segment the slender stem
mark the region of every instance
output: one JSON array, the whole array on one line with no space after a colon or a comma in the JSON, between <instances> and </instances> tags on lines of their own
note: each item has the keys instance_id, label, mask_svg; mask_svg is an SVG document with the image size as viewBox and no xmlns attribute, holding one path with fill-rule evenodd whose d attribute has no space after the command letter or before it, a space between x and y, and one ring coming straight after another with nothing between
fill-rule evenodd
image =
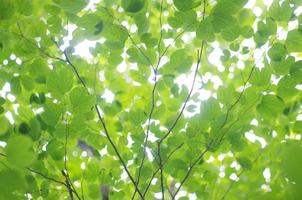
<instances>
[{"instance_id":1,"label":"slender stem","mask_svg":"<svg viewBox=\"0 0 302 200\"><path fill-rule=\"evenodd\" d=\"M110 135L107 128L104 120L101 115L101 113L96 103L94 106L94 107L97 113L97 115L100 121L106 136L109 142L117 156L128 176L135 187L135 188L143 200L143 196L138 187L133 177L128 169L126 164L122 158L119 152ZM81 83L83 87L87 89L87 93L88 91L88 89L85 83L78 73L77 69L73 63L71 61L66 51L64 51L64 56L65 54L66 61L72 68L76 75L78 79Z\"/></svg>"},{"instance_id":2,"label":"slender stem","mask_svg":"<svg viewBox=\"0 0 302 200\"><path fill-rule=\"evenodd\" d=\"M143 151L142 160L139 167L138 174L136 182L139 184L141 172L144 165L144 163L146 156L147 143L148 141L151 123L151 121L155 106L155 93L158 82L157 77L158 70L162 57L160 51L163 34L162 25L162 18L163 4L163 0L161 0L160 7L160 16L159 20L160 28L160 36L157 47L158 60L155 69L154 68L151 64L151 66L154 70L154 84L151 95L151 109L148 117L148 121L146 135L143 146ZM132 197L132 200L134 199L137 191L135 189L135 191Z\"/></svg>"},{"instance_id":3,"label":"slender stem","mask_svg":"<svg viewBox=\"0 0 302 200\"><path fill-rule=\"evenodd\" d=\"M62 174L65 178L66 187L67 187L69 194L71 200L74 200L73 193L73 189L72 189L66 173L65 174L64 170L61 171Z\"/></svg>"},{"instance_id":4,"label":"slender stem","mask_svg":"<svg viewBox=\"0 0 302 200\"><path fill-rule=\"evenodd\" d=\"M206 148L190 166L188 171L185 176L181 182L180 186L178 187L176 192L175 193L173 198L171 199L174 199L177 194L178 193L185 182L189 177L189 176L192 171L192 170L195 166L203 157L211 148L212 145L215 141L215 139L211 141L210 144L208 144ZM222 135L224 136L236 123L242 119L243 118L239 117L233 122L232 123L228 128ZM245 111L241 114L238 116L243 116L250 109L254 106L254 104L251 106ZM258 100L254 102L256 103ZM218 141L221 142L221 141L222 140Z\"/></svg>"},{"instance_id":5,"label":"slender stem","mask_svg":"<svg viewBox=\"0 0 302 200\"><path fill-rule=\"evenodd\" d=\"M129 38L131 42L135 47L142 55L147 61L150 65L152 68L153 72L155 72L155 68L150 59L144 52L137 44L134 40L130 33L129 34L129 30L124 26L120 20L111 13L110 12L108 9L109 8L103 7L106 11L108 15L109 15L115 20L119 23L120 26L124 27L127 32L128 38Z\"/></svg>"},{"instance_id":6,"label":"slender stem","mask_svg":"<svg viewBox=\"0 0 302 200\"><path fill-rule=\"evenodd\" d=\"M193 91L196 79L198 72L199 66L201 61L202 53L204 45L204 41L203 41L200 49L197 53L197 61L193 79L192 83L191 88L187 97L182 107L180 112L176 118L172 125L166 134L159 140L157 148L159 150L157 151L159 160L160 172L160 180L162 196L162 199L164 199L164 193L163 174L163 170L161 152L161 145L163 141L167 138L177 124L184 111L189 100Z\"/></svg>"},{"instance_id":7,"label":"slender stem","mask_svg":"<svg viewBox=\"0 0 302 200\"><path fill-rule=\"evenodd\" d=\"M199 162L203 157L205 153L209 150L209 147L207 147L199 156L190 166L188 171L183 179L180 184L176 191L172 197L172 200L174 200L176 196L187 179L188 179L191 172L196 164L199 163Z\"/></svg>"},{"instance_id":8,"label":"slender stem","mask_svg":"<svg viewBox=\"0 0 302 200\"><path fill-rule=\"evenodd\" d=\"M221 200L225 200L226 197L232 188L235 183L236 183L235 181L231 181L231 182L227 189L223 195L221 199ZM264 150L262 150L257 156L252 163L256 163L262 154L263 154ZM237 174L238 179L246 170L244 169L243 169Z\"/></svg>"},{"instance_id":9,"label":"slender stem","mask_svg":"<svg viewBox=\"0 0 302 200\"><path fill-rule=\"evenodd\" d=\"M57 180L51 177L49 177L42 173L31 168L25 168L31 172L39 175L46 179L59 184L66 186L66 183L62 181Z\"/></svg>"},{"instance_id":10,"label":"slender stem","mask_svg":"<svg viewBox=\"0 0 302 200\"><path fill-rule=\"evenodd\" d=\"M160 168L159 166L155 171L156 172L153 172L151 179L150 179L146 188L143 194L143 196L145 196L148 190L151 185L152 181L158 172L159 172ZM181 148L184 144L185 143L182 143L176 147L168 156L166 160L167 161L164 161L162 165L164 166L169 160L175 152Z\"/></svg>"},{"instance_id":11,"label":"slender stem","mask_svg":"<svg viewBox=\"0 0 302 200\"><path fill-rule=\"evenodd\" d=\"M139 190L137 185L133 177L127 167L125 163L117 149L117 148L111 138L109 134L104 121L100 113L100 111L97 105L95 105L95 108L97 112L97 114L103 127L104 131L106 136L109 141L109 142L113 148L120 161L123 166L123 167L131 181L135 187L135 188L142 199L144 199L143 195L140 190Z\"/></svg>"}]
</instances>

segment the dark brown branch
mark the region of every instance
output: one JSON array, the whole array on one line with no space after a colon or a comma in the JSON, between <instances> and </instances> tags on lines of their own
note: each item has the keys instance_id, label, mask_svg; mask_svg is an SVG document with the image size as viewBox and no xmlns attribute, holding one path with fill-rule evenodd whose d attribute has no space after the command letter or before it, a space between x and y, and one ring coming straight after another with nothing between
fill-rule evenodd
<instances>
[{"instance_id":1,"label":"dark brown branch","mask_svg":"<svg viewBox=\"0 0 302 200\"><path fill-rule=\"evenodd\" d=\"M196 164L199 163L199 162L203 157L205 153L209 150L209 147L207 147L199 156L189 167L189 169L185 176L181 182L180 185L177 189L172 198L172 200L174 200L177 194L178 193L185 182L189 177L190 174Z\"/></svg>"},{"instance_id":2,"label":"dark brown branch","mask_svg":"<svg viewBox=\"0 0 302 200\"><path fill-rule=\"evenodd\" d=\"M159 172L160 168L159 166L152 175L152 176L149 181L147 186L143 194L143 196L145 196L148 190L151 185L152 181L158 172ZM182 143L176 147L168 156L166 160L166 161L163 162L162 165L163 166L168 162L172 155L184 145L184 143Z\"/></svg>"},{"instance_id":3,"label":"dark brown branch","mask_svg":"<svg viewBox=\"0 0 302 200\"><path fill-rule=\"evenodd\" d=\"M31 168L25 168L28 170L33 173L37 174L46 179L51 181L65 186L66 188L66 183L62 181L57 180L53 178L49 177L42 173Z\"/></svg>"},{"instance_id":4,"label":"dark brown branch","mask_svg":"<svg viewBox=\"0 0 302 200\"><path fill-rule=\"evenodd\" d=\"M63 59L58 57L53 56L49 54L43 50L42 49L42 48L37 45L37 44L26 37L25 36L22 31L21 27L19 23L19 21L17 21L17 26L19 31L19 35L18 33L10 32L11 33L15 35L16 36L20 37L26 41L30 44L36 47L41 53L42 54L47 57L61 61L63 61Z\"/></svg>"},{"instance_id":5,"label":"dark brown branch","mask_svg":"<svg viewBox=\"0 0 302 200\"><path fill-rule=\"evenodd\" d=\"M127 167L126 164L122 158L116 146L111 138L111 137L107 129L105 122L102 117L99 109L96 103L94 106L97 113L97 115L100 121L107 139L108 139L109 142L117 156L128 176L138 192L141 198L143 198L143 196L138 187L133 177ZM64 53L64 54L66 58L66 62L71 66L80 82L81 82L82 86L87 89L87 87L85 83L78 73L77 69L73 63L71 61L65 50ZM88 93L88 90L87 91Z\"/></svg>"},{"instance_id":6,"label":"dark brown branch","mask_svg":"<svg viewBox=\"0 0 302 200\"><path fill-rule=\"evenodd\" d=\"M161 152L161 144L169 135L177 124L184 111L189 100L192 94L194 87L196 79L198 72L199 67L201 60L204 45L204 41L203 41L200 49L197 53L197 61L193 79L191 88L190 89L189 93L182 107L180 112L176 118L172 125L166 134L159 140L157 148L159 150L157 151L159 160L160 172L160 177L162 196L163 198L161 199L164 199L164 194L163 175L162 161Z\"/></svg>"},{"instance_id":7,"label":"dark brown branch","mask_svg":"<svg viewBox=\"0 0 302 200\"><path fill-rule=\"evenodd\" d=\"M157 77L158 70L162 57L160 51L163 33L162 26L162 16L163 4L163 0L161 0L160 9L160 17L159 22L160 20L160 38L158 42L157 48L158 58L157 64L155 68L155 70L153 66L151 66L154 70L154 84L151 95L151 109L148 118L147 130L146 135L143 146L143 151L142 160L139 167L138 174L136 182L137 182L138 185L140 180L141 171L144 165L144 163L146 156L146 152L147 144L149 136L150 129L151 123L151 119L154 111L155 105L155 93L158 82ZM132 200L134 199L137 191L135 189L135 191L132 197Z\"/></svg>"},{"instance_id":8,"label":"dark brown branch","mask_svg":"<svg viewBox=\"0 0 302 200\"><path fill-rule=\"evenodd\" d=\"M71 200L74 200L73 193L77 194L72 188L70 180L68 176L69 175L65 173L63 169L61 172L64 177L65 177L65 182L67 190L68 188L69 195ZM79 200L81 199L77 196Z\"/></svg>"},{"instance_id":9,"label":"dark brown branch","mask_svg":"<svg viewBox=\"0 0 302 200\"><path fill-rule=\"evenodd\" d=\"M102 200L109 200L109 187L107 185L103 185L101 186Z\"/></svg>"}]
</instances>

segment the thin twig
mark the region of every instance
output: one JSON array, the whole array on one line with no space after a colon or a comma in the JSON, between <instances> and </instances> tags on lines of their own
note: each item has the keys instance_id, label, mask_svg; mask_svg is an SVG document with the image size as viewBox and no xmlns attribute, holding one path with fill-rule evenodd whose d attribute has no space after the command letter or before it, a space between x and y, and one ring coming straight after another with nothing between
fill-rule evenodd
<instances>
[{"instance_id":1,"label":"thin twig","mask_svg":"<svg viewBox=\"0 0 302 200\"><path fill-rule=\"evenodd\" d=\"M174 200L177 194L178 193L185 182L189 177L189 176L192 171L192 170L195 166L203 157L211 148L211 146L215 141L215 139L211 141L210 144L208 144L206 148L190 166L188 171L185 176L181 182L180 186L178 187L176 192L175 193L173 198L171 199ZM237 122L241 120L243 115L245 115L254 105L253 103L248 109L238 116L242 116L241 117L239 117L233 122L232 123L228 128L222 135L226 135L226 134ZM255 100L255 103L258 102L258 98L256 102Z\"/></svg>"},{"instance_id":2,"label":"thin twig","mask_svg":"<svg viewBox=\"0 0 302 200\"><path fill-rule=\"evenodd\" d=\"M46 179L59 184L66 186L66 183L62 181L57 180L51 177L49 177L42 173L31 168L25 168L31 172L39 175Z\"/></svg>"},{"instance_id":3,"label":"thin twig","mask_svg":"<svg viewBox=\"0 0 302 200\"><path fill-rule=\"evenodd\" d=\"M221 199L221 200L225 200L226 197L232 188L235 183L236 183L235 181L231 181L231 182L227 189L223 195ZM264 150L261 150L259 154L257 156L252 163L256 163L262 154L263 154ZM247 170L243 169L237 174L236 174L238 178Z\"/></svg>"},{"instance_id":4,"label":"thin twig","mask_svg":"<svg viewBox=\"0 0 302 200\"><path fill-rule=\"evenodd\" d=\"M161 185L162 199L164 199L164 194L163 175L162 159L161 154L161 145L163 141L167 138L177 124L184 111L189 100L193 91L196 79L198 72L199 66L201 61L204 44L204 41L202 41L202 44L200 49L197 53L197 61L193 79L191 88L190 89L189 93L187 96L179 114L178 115L170 128L166 134L159 140L157 148L159 150L157 151L160 165L160 181Z\"/></svg>"},{"instance_id":5,"label":"thin twig","mask_svg":"<svg viewBox=\"0 0 302 200\"><path fill-rule=\"evenodd\" d=\"M243 94L246 90L246 86L249 81L256 66L256 64L255 63L250 71L250 72L246 81L244 81L244 87L242 91L239 95L239 96L227 111L226 117L221 127L221 129L226 125L229 114L234 107L238 104L243 95ZM220 144L227 133L235 123L236 123L242 118L237 118L224 133L220 137L218 134L218 137L211 141L211 143L206 147L206 151L201 153L202 156L209 150L211 146L216 140L216 139L220 139L219 140L218 144ZM178 188L173 199L174 199L177 193L178 193L182 186L184 184L181 184ZM185 176L184 179L187 179L189 175L192 170L189 170ZM254 105L253 103L247 110L251 109ZM273 39L271 43L275 42L274 41L274 39ZM258 98L255 102L255 103L258 102ZM199 156L198 158L200 159L203 158ZM194 167L192 165L190 169ZM183 183L186 181L182 181L182 183ZM258 63L259 59L256 63ZM243 115L238 115L241 116Z\"/></svg>"},{"instance_id":6,"label":"thin twig","mask_svg":"<svg viewBox=\"0 0 302 200\"><path fill-rule=\"evenodd\" d=\"M66 187L67 187L69 194L71 200L74 200L73 193L73 189L72 189L69 181L67 177L67 174L63 171L65 170L60 171L62 172L62 174L65 178Z\"/></svg>"},{"instance_id":7,"label":"thin twig","mask_svg":"<svg viewBox=\"0 0 302 200\"><path fill-rule=\"evenodd\" d=\"M191 172L196 164L199 163L199 162L203 157L205 153L209 150L209 147L207 147L199 156L190 166L188 171L183 179L180 184L176 191L172 197L172 200L174 200L177 194L187 179L188 179Z\"/></svg>"},{"instance_id":8,"label":"thin twig","mask_svg":"<svg viewBox=\"0 0 302 200\"><path fill-rule=\"evenodd\" d=\"M128 169L126 164L122 158L116 146L111 138L111 137L105 124L105 122L102 117L99 109L96 103L94 106L94 107L97 113L97 115L100 121L106 136L110 144L114 150L114 151L118 157L118 158L127 174L133 184L138 192L141 198L143 198L143 196L138 187L133 177ZM66 58L66 62L71 66L75 73L78 79L81 83L83 87L87 89L87 93L88 91L88 89L85 83L78 73L77 69L73 63L71 61L66 51L64 51L64 54Z\"/></svg>"},{"instance_id":9,"label":"thin twig","mask_svg":"<svg viewBox=\"0 0 302 200\"><path fill-rule=\"evenodd\" d=\"M146 188L144 191L143 196L145 196L148 190L151 185L152 181L158 172L159 172L160 168L159 166L153 173L151 178L150 179ZM166 160L162 163L162 167L163 166L168 162L172 155L184 145L184 143L182 143L176 147L168 156Z\"/></svg>"},{"instance_id":10,"label":"thin twig","mask_svg":"<svg viewBox=\"0 0 302 200\"><path fill-rule=\"evenodd\" d=\"M144 162L146 157L146 153L147 145L150 129L151 123L151 119L154 111L155 105L155 93L158 82L157 77L158 70L161 60L162 57L160 52L160 48L162 40L163 31L162 30L162 16L163 4L163 0L161 0L160 9L160 20L159 18L160 24L160 39L159 39L157 47L158 51L157 50L158 55L158 59L157 64L154 70L154 84L151 95L151 109L148 117L148 121L146 135L143 146L143 151L142 160L139 167L138 174L137 178L136 183L139 184L141 172L144 165ZM135 191L132 197L132 200L134 199L137 191L135 189Z\"/></svg>"},{"instance_id":11,"label":"thin twig","mask_svg":"<svg viewBox=\"0 0 302 200\"><path fill-rule=\"evenodd\" d=\"M129 31L122 23L121 21L112 14L110 12L107 7L102 7L106 10L107 14L111 16L112 18L118 22L120 26L124 27L127 32L128 37L137 50L141 53L144 58L145 58L152 68L153 72L155 72L155 68L151 60L150 59L137 44L134 40Z\"/></svg>"}]
</instances>

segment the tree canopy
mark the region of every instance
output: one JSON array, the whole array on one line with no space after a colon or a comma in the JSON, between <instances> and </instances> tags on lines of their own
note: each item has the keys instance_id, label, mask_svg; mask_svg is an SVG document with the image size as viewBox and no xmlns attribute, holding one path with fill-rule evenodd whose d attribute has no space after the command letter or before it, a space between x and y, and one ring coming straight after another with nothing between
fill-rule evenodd
<instances>
[{"instance_id":1,"label":"tree canopy","mask_svg":"<svg viewBox=\"0 0 302 200\"><path fill-rule=\"evenodd\" d=\"M301 144L302 116L302 0L296 0L84 0L0 0L0 200L21 199L76 199L80 200L109 199L182 199L222 200L227 199L299 199L302 195L302 148Z\"/></svg>"}]
</instances>

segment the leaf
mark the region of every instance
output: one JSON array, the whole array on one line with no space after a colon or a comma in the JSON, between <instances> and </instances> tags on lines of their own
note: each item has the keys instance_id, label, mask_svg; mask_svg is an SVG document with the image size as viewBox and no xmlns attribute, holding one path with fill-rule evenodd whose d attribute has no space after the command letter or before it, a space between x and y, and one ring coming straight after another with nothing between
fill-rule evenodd
<instances>
[{"instance_id":1,"label":"leaf","mask_svg":"<svg viewBox=\"0 0 302 200\"><path fill-rule=\"evenodd\" d=\"M71 91L69 96L71 104L72 104L73 108L73 112L87 113L88 112L91 110L95 103L95 99L87 93L86 89L82 87L76 87Z\"/></svg>"},{"instance_id":2,"label":"leaf","mask_svg":"<svg viewBox=\"0 0 302 200\"><path fill-rule=\"evenodd\" d=\"M181 11L187 11L192 9L200 5L202 1L200 0L185 0L187 1L179 0L173 0L173 2L176 8Z\"/></svg>"},{"instance_id":3,"label":"leaf","mask_svg":"<svg viewBox=\"0 0 302 200\"><path fill-rule=\"evenodd\" d=\"M32 0L15 0L15 4L18 12L26 16L30 16L32 13L34 8L34 4Z\"/></svg>"},{"instance_id":4,"label":"leaf","mask_svg":"<svg viewBox=\"0 0 302 200\"><path fill-rule=\"evenodd\" d=\"M238 158L237 159L237 160L242 167L243 169L250 170L252 169L252 161L246 157L240 157Z\"/></svg>"},{"instance_id":5,"label":"leaf","mask_svg":"<svg viewBox=\"0 0 302 200\"><path fill-rule=\"evenodd\" d=\"M220 109L218 101L212 97L207 100L201 103L200 110L200 114L202 119L207 120L212 120L216 119L217 116L221 113L221 109Z\"/></svg>"},{"instance_id":6,"label":"leaf","mask_svg":"<svg viewBox=\"0 0 302 200\"><path fill-rule=\"evenodd\" d=\"M281 97L286 100L289 100L293 98L298 94L298 90L295 88L297 84L297 81L292 77L288 75L281 78L282 79L278 82L277 89L277 94Z\"/></svg>"},{"instance_id":7,"label":"leaf","mask_svg":"<svg viewBox=\"0 0 302 200\"><path fill-rule=\"evenodd\" d=\"M301 146L298 142L294 141L288 141L284 143L279 144L281 145L281 156L280 154L281 160L281 164L282 170L286 177L293 181L301 187L302 185L302 173L300 169L302 162L301 156L302 150Z\"/></svg>"},{"instance_id":8,"label":"leaf","mask_svg":"<svg viewBox=\"0 0 302 200\"><path fill-rule=\"evenodd\" d=\"M5 20L10 18L14 15L15 9L13 1L9 0L0 0L0 11L1 9L0 16L0 20Z\"/></svg>"},{"instance_id":9,"label":"leaf","mask_svg":"<svg viewBox=\"0 0 302 200\"><path fill-rule=\"evenodd\" d=\"M19 77L13 77L10 84L11 89L12 93L17 95L21 93L22 92L22 88L21 86Z\"/></svg>"},{"instance_id":10,"label":"leaf","mask_svg":"<svg viewBox=\"0 0 302 200\"><path fill-rule=\"evenodd\" d=\"M6 101L3 97L0 97L0 105L3 105Z\"/></svg>"},{"instance_id":11,"label":"leaf","mask_svg":"<svg viewBox=\"0 0 302 200\"><path fill-rule=\"evenodd\" d=\"M168 71L176 71L180 73L184 73L189 71L193 63L193 60L191 56L187 56L187 53L185 49L179 49L172 53L170 60L170 61L168 64L168 66L164 66L170 70Z\"/></svg>"},{"instance_id":12,"label":"leaf","mask_svg":"<svg viewBox=\"0 0 302 200\"><path fill-rule=\"evenodd\" d=\"M287 48L288 52L301 52L302 50L302 31L297 29L295 29L293 30L288 32L287 37L285 43L285 44Z\"/></svg>"},{"instance_id":13,"label":"leaf","mask_svg":"<svg viewBox=\"0 0 302 200\"><path fill-rule=\"evenodd\" d=\"M238 36L239 38L240 32L240 27L238 23L236 22L238 21L234 21L234 23L226 28L225 27L222 31L221 29L221 34L223 38L227 41L234 41Z\"/></svg>"},{"instance_id":14,"label":"leaf","mask_svg":"<svg viewBox=\"0 0 302 200\"><path fill-rule=\"evenodd\" d=\"M72 88L73 84L73 74L69 69L63 68L59 68L61 69L55 70L55 71L50 73L47 80L47 85L49 89L50 90L56 93L63 94L64 94L70 90Z\"/></svg>"},{"instance_id":15,"label":"leaf","mask_svg":"<svg viewBox=\"0 0 302 200\"><path fill-rule=\"evenodd\" d=\"M25 191L26 187L26 183L23 173L22 175L19 171L11 169L6 169L5 167L5 169L0 171L0 187L2 188L1 191L0 199L3 200L10 199L14 199L18 198L16 195L16 193L21 193Z\"/></svg>"},{"instance_id":16,"label":"leaf","mask_svg":"<svg viewBox=\"0 0 302 200\"><path fill-rule=\"evenodd\" d=\"M54 139L52 140L48 143L46 147L47 151L53 159L59 161L57 160L62 160L64 156L64 145L60 142L57 140Z\"/></svg>"},{"instance_id":17,"label":"leaf","mask_svg":"<svg viewBox=\"0 0 302 200\"><path fill-rule=\"evenodd\" d=\"M63 10L67 12L74 13L76 14L77 13L83 9L84 9L84 8L88 2L88 0L59 0L58 3L58 4Z\"/></svg>"},{"instance_id":18,"label":"leaf","mask_svg":"<svg viewBox=\"0 0 302 200\"><path fill-rule=\"evenodd\" d=\"M207 18L200 22L198 27L196 31L196 37L202 40L213 41L215 37L214 30L213 26L211 22L212 19L209 17L207 17Z\"/></svg>"},{"instance_id":19,"label":"leaf","mask_svg":"<svg viewBox=\"0 0 302 200\"><path fill-rule=\"evenodd\" d=\"M0 125L1 123L0 130L0 136L6 133L8 130L10 126L10 125L6 117L2 115L0 115Z\"/></svg>"},{"instance_id":20,"label":"leaf","mask_svg":"<svg viewBox=\"0 0 302 200\"><path fill-rule=\"evenodd\" d=\"M269 13L271 16L273 18L278 21L289 21L292 15L292 10L288 1L285 1L280 5L279 1L274 1L272 5L270 6Z\"/></svg>"},{"instance_id":21,"label":"leaf","mask_svg":"<svg viewBox=\"0 0 302 200\"><path fill-rule=\"evenodd\" d=\"M284 108L284 103L281 99L274 95L266 95L262 97L261 103L257 106L257 110L264 118L273 120L277 118L282 112Z\"/></svg>"},{"instance_id":22,"label":"leaf","mask_svg":"<svg viewBox=\"0 0 302 200\"><path fill-rule=\"evenodd\" d=\"M302 78L302 61L301 60L294 63L290 66L290 73L291 77L297 81L298 82L296 83L301 82Z\"/></svg>"},{"instance_id":23,"label":"leaf","mask_svg":"<svg viewBox=\"0 0 302 200\"><path fill-rule=\"evenodd\" d=\"M145 0L125 0L121 1L122 3L122 7L126 12L135 13L139 12L143 8L145 4Z\"/></svg>"},{"instance_id":24,"label":"leaf","mask_svg":"<svg viewBox=\"0 0 302 200\"><path fill-rule=\"evenodd\" d=\"M280 43L274 43L270 49L269 48L268 54L270 58L274 61L281 61L285 59L287 52L285 45L284 45Z\"/></svg>"},{"instance_id":25,"label":"leaf","mask_svg":"<svg viewBox=\"0 0 302 200\"><path fill-rule=\"evenodd\" d=\"M269 67L265 67L261 69L261 72L258 68L254 68L250 81L251 83L252 84L256 86L265 86L269 84L270 84L271 76L272 73Z\"/></svg>"},{"instance_id":26,"label":"leaf","mask_svg":"<svg viewBox=\"0 0 302 200\"><path fill-rule=\"evenodd\" d=\"M29 166L34 162L36 158L36 154L35 153L32 146L33 144L31 140L28 137L20 135L15 135L9 139L7 147L5 149L6 155L7 153L8 161L12 164L21 167L25 167Z\"/></svg>"},{"instance_id":27,"label":"leaf","mask_svg":"<svg viewBox=\"0 0 302 200\"><path fill-rule=\"evenodd\" d=\"M54 126L58 122L59 118L61 115L63 111L62 106L60 104L50 103L46 103L44 107L44 111L41 116L44 122L49 125Z\"/></svg>"}]
</instances>

